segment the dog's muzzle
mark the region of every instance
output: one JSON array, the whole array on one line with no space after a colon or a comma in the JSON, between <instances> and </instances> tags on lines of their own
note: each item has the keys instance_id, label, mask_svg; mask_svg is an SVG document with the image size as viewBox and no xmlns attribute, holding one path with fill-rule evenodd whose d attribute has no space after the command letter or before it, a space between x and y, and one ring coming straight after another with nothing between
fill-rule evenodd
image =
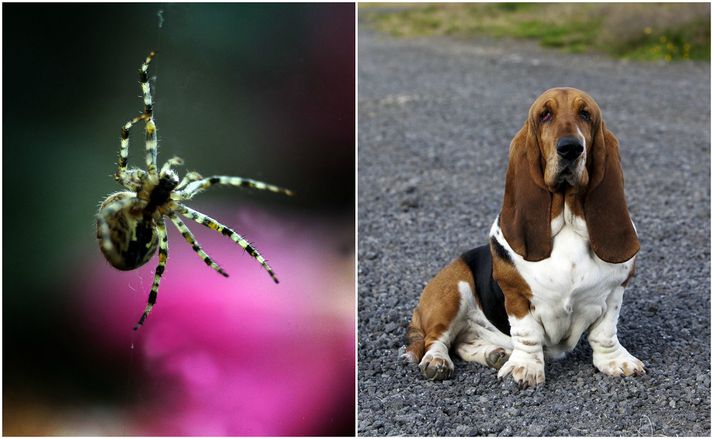
<instances>
[{"instance_id":1,"label":"dog's muzzle","mask_svg":"<svg viewBox=\"0 0 713 439\"><path fill-rule=\"evenodd\" d=\"M565 182L572 186L576 186L581 175L582 167L581 159L585 148L579 138L573 137L562 137L557 142L556 147L558 158L558 170L556 180L558 184Z\"/></svg>"}]
</instances>

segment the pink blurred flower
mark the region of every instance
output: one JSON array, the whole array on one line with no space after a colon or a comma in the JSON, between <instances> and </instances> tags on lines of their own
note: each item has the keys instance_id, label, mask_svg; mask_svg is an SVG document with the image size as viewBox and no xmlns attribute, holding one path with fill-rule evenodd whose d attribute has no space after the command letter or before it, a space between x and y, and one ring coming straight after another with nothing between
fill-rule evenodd
<instances>
[{"instance_id":1,"label":"pink blurred flower","mask_svg":"<svg viewBox=\"0 0 713 439\"><path fill-rule=\"evenodd\" d=\"M288 213L270 214L250 208L241 208L238 213L218 213L214 207L196 207L240 232L265 255L281 281L276 286L260 265L229 239L200 225L187 222L205 251L231 275L226 279L206 266L169 222L169 258L155 307L143 328L134 334L132 328L144 308L157 260L131 272L118 272L105 263L97 249L97 263L84 288L87 323L94 336L110 349L127 349L134 344L135 373L143 372L149 381L138 383L138 403L129 408L127 417L134 420L130 435L318 435L348 433L353 427L355 376L355 334L354 255L340 252L340 248L353 242L352 224L341 228L309 218L296 219ZM343 244L333 237L341 235L348 241Z\"/></svg>"}]
</instances>

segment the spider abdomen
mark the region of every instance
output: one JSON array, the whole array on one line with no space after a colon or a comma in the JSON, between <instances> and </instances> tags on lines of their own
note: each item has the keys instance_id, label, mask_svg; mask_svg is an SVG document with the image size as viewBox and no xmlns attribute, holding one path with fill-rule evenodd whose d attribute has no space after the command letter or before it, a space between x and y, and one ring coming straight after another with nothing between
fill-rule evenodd
<instances>
[{"instance_id":1,"label":"spider abdomen","mask_svg":"<svg viewBox=\"0 0 713 439\"><path fill-rule=\"evenodd\" d=\"M155 230L156 224L152 217L146 217L143 212L142 206L133 203L114 212L110 212L104 216L108 229L109 238L112 245L108 248L102 244L104 236L101 227L97 227L97 236L102 252L109 263L114 267L120 270L132 270L141 266L149 261L157 249L158 237ZM110 196L101 204L100 211L113 203L135 196L129 192L120 192Z\"/></svg>"}]
</instances>

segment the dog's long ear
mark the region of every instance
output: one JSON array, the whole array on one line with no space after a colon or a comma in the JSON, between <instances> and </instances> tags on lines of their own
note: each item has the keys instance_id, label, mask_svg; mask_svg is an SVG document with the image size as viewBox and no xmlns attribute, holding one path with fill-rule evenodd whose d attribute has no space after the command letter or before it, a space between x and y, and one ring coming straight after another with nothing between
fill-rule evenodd
<instances>
[{"instance_id":1,"label":"dog's long ear","mask_svg":"<svg viewBox=\"0 0 713 439\"><path fill-rule=\"evenodd\" d=\"M514 251L528 261L538 261L549 257L552 249L550 217L551 195L544 184L543 161L534 125L528 120L514 138L510 146L509 163L506 175L505 193L499 220L500 227L508 243Z\"/></svg>"},{"instance_id":2,"label":"dog's long ear","mask_svg":"<svg viewBox=\"0 0 713 439\"><path fill-rule=\"evenodd\" d=\"M594 136L590 163L588 164L590 179L588 188L584 198L583 207L592 249L599 258L610 263L620 263L628 260L638 252L640 245L627 209L624 191L624 184L619 152L619 144L617 139L606 127L602 119Z\"/></svg>"}]
</instances>

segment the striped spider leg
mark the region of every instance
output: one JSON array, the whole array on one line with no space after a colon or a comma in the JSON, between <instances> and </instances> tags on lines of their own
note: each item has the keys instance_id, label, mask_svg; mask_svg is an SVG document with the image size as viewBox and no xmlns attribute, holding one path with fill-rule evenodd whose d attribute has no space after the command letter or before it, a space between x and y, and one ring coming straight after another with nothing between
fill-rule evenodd
<instances>
[{"instance_id":1,"label":"striped spider leg","mask_svg":"<svg viewBox=\"0 0 713 439\"><path fill-rule=\"evenodd\" d=\"M194 172L188 172L181 181L175 189L173 197L175 198L177 197L176 193L181 190L187 185L192 182L197 181L204 178L198 173L193 171Z\"/></svg>"},{"instance_id":2,"label":"striped spider leg","mask_svg":"<svg viewBox=\"0 0 713 439\"><path fill-rule=\"evenodd\" d=\"M175 214L172 212L167 215L182 235L186 241L204 262L220 274L226 277L230 276L226 272L205 253L195 237L182 220Z\"/></svg>"},{"instance_id":3,"label":"striped spider leg","mask_svg":"<svg viewBox=\"0 0 713 439\"><path fill-rule=\"evenodd\" d=\"M174 202L174 210L182 214L182 215L224 235L229 237L236 243L249 253L248 254L259 262L272 278L275 283L280 283L273 271L259 251L240 235L228 227L222 224L210 217L181 204Z\"/></svg>"},{"instance_id":4,"label":"striped spider leg","mask_svg":"<svg viewBox=\"0 0 713 439\"><path fill-rule=\"evenodd\" d=\"M153 117L153 105L149 82L148 69L149 64L156 53L152 51L147 57L139 70L139 78L144 100L144 113L147 117L145 130L146 134L146 161L147 171L150 177L157 177L157 141L156 126Z\"/></svg>"},{"instance_id":5,"label":"striped spider leg","mask_svg":"<svg viewBox=\"0 0 713 439\"><path fill-rule=\"evenodd\" d=\"M139 82L142 90L144 103L144 113L132 119L121 127L121 140L117 173L113 177L128 189L136 192L141 186L146 175L145 171L138 169L127 170L130 130L132 126L142 120L145 122L146 139L146 147L147 153L146 157L147 169L153 169L153 174L156 174L157 141L156 134L156 128L153 118L153 106L148 75L148 67L155 54L152 50L147 57L139 70Z\"/></svg>"},{"instance_id":6,"label":"striped spider leg","mask_svg":"<svg viewBox=\"0 0 713 439\"><path fill-rule=\"evenodd\" d=\"M156 302L159 285L164 272L168 256L168 241L166 228L163 219L159 218L156 222L156 229L159 239L158 247L159 253L159 261L155 271L154 278L148 299L148 303L137 324L135 325L134 330L138 330L143 324L145 320L148 316Z\"/></svg>"},{"instance_id":7,"label":"striped spider leg","mask_svg":"<svg viewBox=\"0 0 713 439\"><path fill-rule=\"evenodd\" d=\"M128 189L135 192L140 188L145 176L145 171L138 169L127 170L128 159L129 141L130 130L134 124L140 121L146 121L149 116L143 113L129 121L121 127L121 144L119 154L118 168L113 178Z\"/></svg>"},{"instance_id":8,"label":"striped spider leg","mask_svg":"<svg viewBox=\"0 0 713 439\"><path fill-rule=\"evenodd\" d=\"M196 195L214 185L221 185L239 187L245 187L260 190L265 190L290 196L295 195L292 191L274 185L251 179L227 176L213 176L206 178L201 178L196 181L191 181L186 184L184 189L174 192L173 200L189 200ZM201 177L198 175L195 177Z\"/></svg>"}]
</instances>

